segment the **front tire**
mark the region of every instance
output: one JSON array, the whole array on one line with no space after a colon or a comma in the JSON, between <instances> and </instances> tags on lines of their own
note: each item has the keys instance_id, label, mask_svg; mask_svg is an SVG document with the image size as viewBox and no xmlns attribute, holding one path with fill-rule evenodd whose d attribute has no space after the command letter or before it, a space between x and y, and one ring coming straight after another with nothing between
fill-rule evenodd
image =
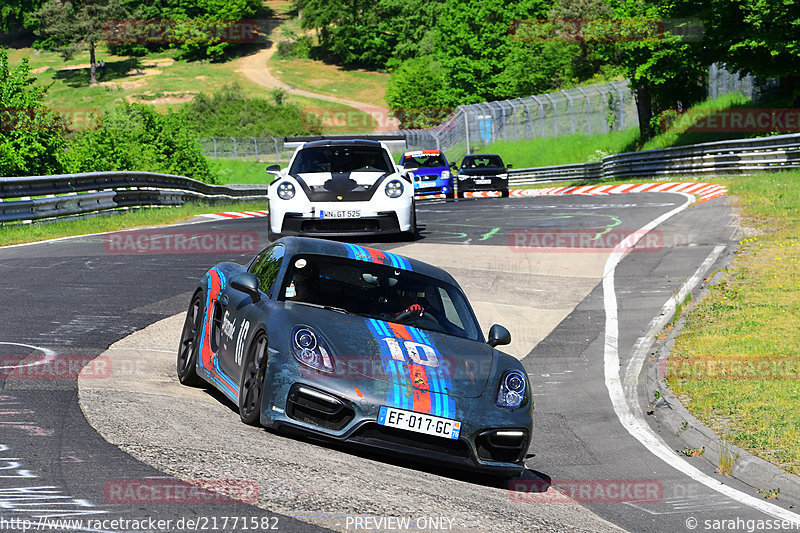
<instances>
[{"instance_id":1,"label":"front tire","mask_svg":"<svg viewBox=\"0 0 800 533\"><path fill-rule=\"evenodd\" d=\"M504 198L508 198L510 193L508 189L504 189L502 190L501 191L501 197Z\"/></svg>"},{"instance_id":2,"label":"front tire","mask_svg":"<svg viewBox=\"0 0 800 533\"><path fill-rule=\"evenodd\" d=\"M416 209L415 204L412 204L412 210L411 223L409 231L403 233L409 238L414 239L418 232L417 224Z\"/></svg>"},{"instance_id":3,"label":"front tire","mask_svg":"<svg viewBox=\"0 0 800 533\"><path fill-rule=\"evenodd\" d=\"M265 331L260 331L254 337L250 344L245 361L239 396L239 407L240 417L243 423L255 426L260 425L261 403L263 392L265 375L267 363L267 337Z\"/></svg>"},{"instance_id":4,"label":"front tire","mask_svg":"<svg viewBox=\"0 0 800 533\"><path fill-rule=\"evenodd\" d=\"M204 314L203 292L197 292L193 298L188 309L181 336L178 351L176 366L177 375L180 383L187 386L198 386L202 384L202 380L198 375L196 371L197 359L201 340L200 338Z\"/></svg>"}]
</instances>

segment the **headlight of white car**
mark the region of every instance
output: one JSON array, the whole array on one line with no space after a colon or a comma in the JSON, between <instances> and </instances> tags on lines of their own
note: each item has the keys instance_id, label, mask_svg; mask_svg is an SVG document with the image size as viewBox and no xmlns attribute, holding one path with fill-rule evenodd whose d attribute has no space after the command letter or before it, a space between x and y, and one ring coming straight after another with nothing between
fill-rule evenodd
<instances>
[{"instance_id":1,"label":"headlight of white car","mask_svg":"<svg viewBox=\"0 0 800 533\"><path fill-rule=\"evenodd\" d=\"M278 185L277 192L280 199L287 200L291 200L295 195L295 188L293 184L289 182L285 181Z\"/></svg>"},{"instance_id":2,"label":"headlight of white car","mask_svg":"<svg viewBox=\"0 0 800 533\"><path fill-rule=\"evenodd\" d=\"M404 187L402 183L398 180L391 180L386 186L385 190L385 194L390 198L396 198L400 197L403 193Z\"/></svg>"}]
</instances>

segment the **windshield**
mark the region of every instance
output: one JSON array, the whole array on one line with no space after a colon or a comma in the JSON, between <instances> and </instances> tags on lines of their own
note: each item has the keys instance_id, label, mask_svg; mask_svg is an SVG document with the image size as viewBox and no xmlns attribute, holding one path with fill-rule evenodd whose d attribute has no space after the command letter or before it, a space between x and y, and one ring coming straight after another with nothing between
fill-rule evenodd
<instances>
[{"instance_id":1,"label":"windshield","mask_svg":"<svg viewBox=\"0 0 800 533\"><path fill-rule=\"evenodd\" d=\"M341 146L330 146L312 147L301 149L297 154L290 169L290 174L326 172L341 173L347 173L357 171L366 171L390 173L394 171L392 162L385 150L377 146L360 146L345 145Z\"/></svg>"},{"instance_id":2,"label":"windshield","mask_svg":"<svg viewBox=\"0 0 800 533\"><path fill-rule=\"evenodd\" d=\"M462 168L471 168L502 167L504 166L501 157L494 155L489 156L473 156L465 158L462 163Z\"/></svg>"},{"instance_id":3,"label":"windshield","mask_svg":"<svg viewBox=\"0 0 800 533\"><path fill-rule=\"evenodd\" d=\"M413 272L364 261L336 257L301 254L292 258L278 298L283 301L311 304L370 318L410 325L422 329L453 335L477 341L481 340L480 328L466 299L458 287L445 281Z\"/></svg>"},{"instance_id":4,"label":"windshield","mask_svg":"<svg viewBox=\"0 0 800 533\"><path fill-rule=\"evenodd\" d=\"M402 165L406 168L423 168L446 167L446 163L441 155L426 155L424 156L420 156L414 157L408 156L403 159Z\"/></svg>"}]
</instances>

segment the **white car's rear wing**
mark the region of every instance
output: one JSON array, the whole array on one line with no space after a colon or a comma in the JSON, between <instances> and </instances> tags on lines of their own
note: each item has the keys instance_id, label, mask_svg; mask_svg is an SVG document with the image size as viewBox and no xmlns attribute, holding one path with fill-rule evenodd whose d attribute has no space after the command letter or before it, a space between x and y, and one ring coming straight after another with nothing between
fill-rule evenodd
<instances>
[{"instance_id":1,"label":"white car's rear wing","mask_svg":"<svg viewBox=\"0 0 800 533\"><path fill-rule=\"evenodd\" d=\"M307 142L326 140L335 140L339 141L344 140L364 140L380 142L391 150L405 150L407 146L406 138L402 135L363 134L365 135L330 135L308 136L284 137L284 147L289 148L296 148Z\"/></svg>"}]
</instances>

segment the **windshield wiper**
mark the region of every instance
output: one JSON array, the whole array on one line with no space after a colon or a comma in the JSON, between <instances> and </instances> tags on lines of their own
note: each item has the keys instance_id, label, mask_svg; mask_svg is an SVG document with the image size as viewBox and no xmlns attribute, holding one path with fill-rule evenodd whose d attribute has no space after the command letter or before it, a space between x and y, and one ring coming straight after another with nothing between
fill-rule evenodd
<instances>
[{"instance_id":1,"label":"windshield wiper","mask_svg":"<svg viewBox=\"0 0 800 533\"><path fill-rule=\"evenodd\" d=\"M326 305L317 304L309 302L298 301L294 303L300 304L322 309L339 312L345 314L353 314L346 310L347 309Z\"/></svg>"}]
</instances>

